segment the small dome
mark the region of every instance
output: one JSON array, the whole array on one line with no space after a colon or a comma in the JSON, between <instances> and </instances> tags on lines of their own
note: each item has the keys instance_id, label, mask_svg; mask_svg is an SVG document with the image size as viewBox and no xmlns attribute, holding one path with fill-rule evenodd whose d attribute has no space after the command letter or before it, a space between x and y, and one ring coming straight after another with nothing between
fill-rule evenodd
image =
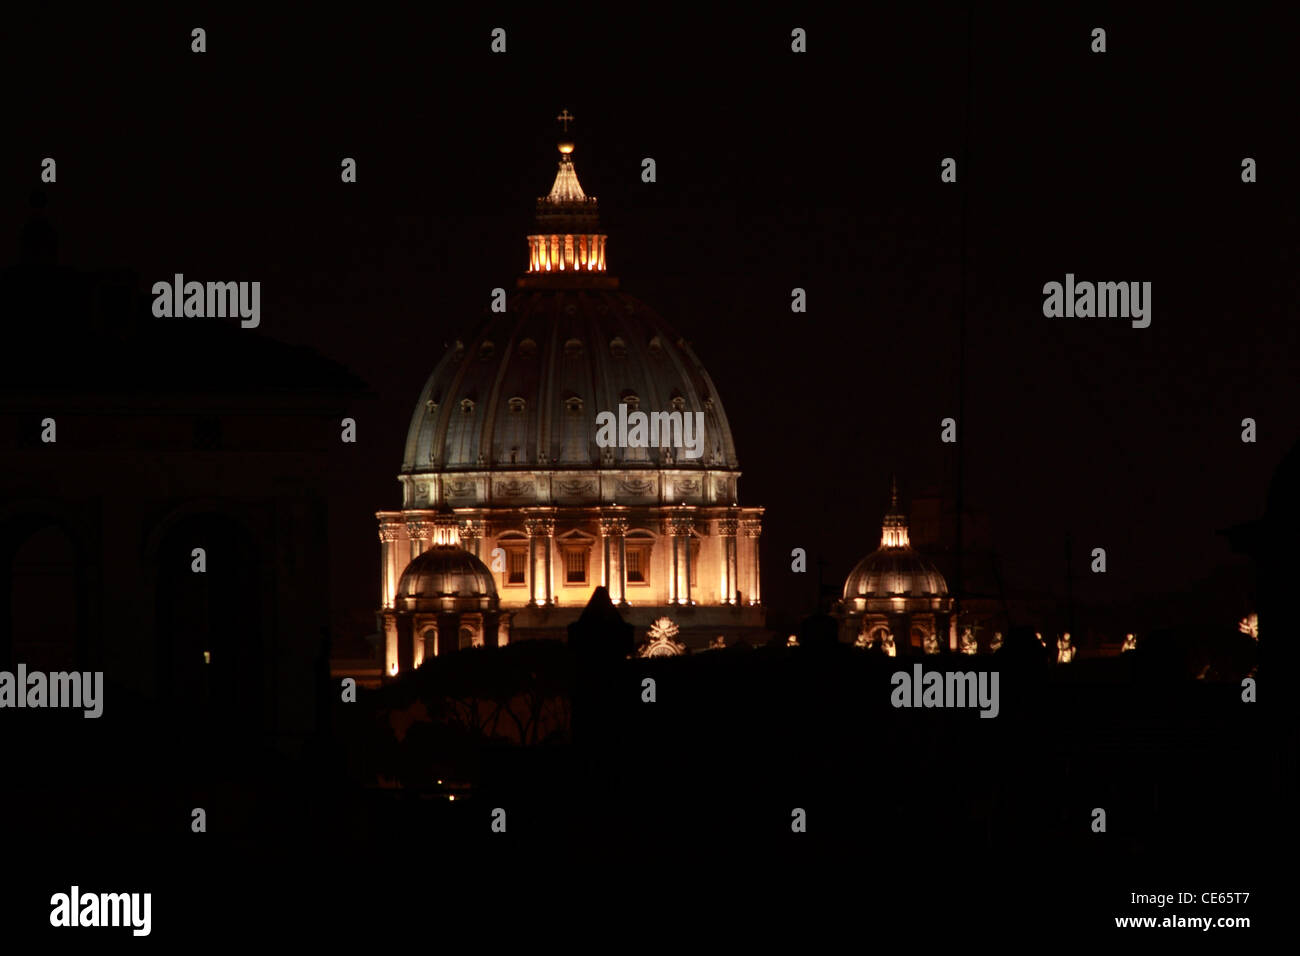
<instances>
[{"instance_id":1,"label":"small dome","mask_svg":"<svg viewBox=\"0 0 1300 956\"><path fill-rule=\"evenodd\" d=\"M847 600L855 598L883 598L903 595L917 597L942 597L948 594L944 577L934 565L909 547L879 549L858 562L846 580L843 597Z\"/></svg>"},{"instance_id":2,"label":"small dome","mask_svg":"<svg viewBox=\"0 0 1300 956\"><path fill-rule=\"evenodd\" d=\"M400 579L397 591L397 597L432 598L452 596L482 598L496 596L496 588L490 571L486 565L467 551L451 545L437 545L428 549L408 564Z\"/></svg>"},{"instance_id":3,"label":"small dome","mask_svg":"<svg viewBox=\"0 0 1300 956\"><path fill-rule=\"evenodd\" d=\"M902 596L923 597L944 597L948 594L945 580L937 568L911 548L907 519L899 504L897 483L895 479L891 483L891 502L883 521L880 547L857 563L846 580L843 596L846 601L856 598L885 598Z\"/></svg>"}]
</instances>

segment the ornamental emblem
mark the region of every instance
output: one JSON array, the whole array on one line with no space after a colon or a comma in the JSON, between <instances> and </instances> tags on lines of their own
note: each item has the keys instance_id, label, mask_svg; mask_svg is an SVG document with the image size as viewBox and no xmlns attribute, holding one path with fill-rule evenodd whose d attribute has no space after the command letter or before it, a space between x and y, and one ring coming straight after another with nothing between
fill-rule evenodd
<instances>
[{"instance_id":1,"label":"ornamental emblem","mask_svg":"<svg viewBox=\"0 0 1300 956\"><path fill-rule=\"evenodd\" d=\"M649 640L638 650L638 656L643 658L669 656L678 656L685 653L685 645L673 639L679 634L679 627L668 617L661 617L654 622L648 633Z\"/></svg>"}]
</instances>

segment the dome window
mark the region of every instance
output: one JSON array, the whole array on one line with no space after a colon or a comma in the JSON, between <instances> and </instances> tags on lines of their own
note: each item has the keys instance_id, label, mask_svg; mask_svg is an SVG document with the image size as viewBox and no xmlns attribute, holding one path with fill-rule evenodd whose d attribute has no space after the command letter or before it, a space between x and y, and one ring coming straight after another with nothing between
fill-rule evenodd
<instances>
[{"instance_id":1,"label":"dome window","mask_svg":"<svg viewBox=\"0 0 1300 956\"><path fill-rule=\"evenodd\" d=\"M526 404L525 398L518 396L509 398L508 402L509 410L512 412L520 412L524 411Z\"/></svg>"},{"instance_id":2,"label":"dome window","mask_svg":"<svg viewBox=\"0 0 1300 956\"><path fill-rule=\"evenodd\" d=\"M616 337L610 341L610 351L612 356L616 358L621 358L626 357L627 351L627 346L625 341L620 337Z\"/></svg>"},{"instance_id":3,"label":"dome window","mask_svg":"<svg viewBox=\"0 0 1300 956\"><path fill-rule=\"evenodd\" d=\"M532 357L536 355L537 349L537 343L531 338L525 338L519 342L518 350L521 356Z\"/></svg>"},{"instance_id":4,"label":"dome window","mask_svg":"<svg viewBox=\"0 0 1300 956\"><path fill-rule=\"evenodd\" d=\"M630 412L639 409L640 399L638 395L634 392L627 390L622 393L620 397L621 402L627 405Z\"/></svg>"},{"instance_id":5,"label":"dome window","mask_svg":"<svg viewBox=\"0 0 1300 956\"><path fill-rule=\"evenodd\" d=\"M472 413L476 403L470 398L461 399L460 405L462 412L466 414Z\"/></svg>"},{"instance_id":6,"label":"dome window","mask_svg":"<svg viewBox=\"0 0 1300 956\"><path fill-rule=\"evenodd\" d=\"M568 357L580 356L583 351L583 346L581 340L574 338L570 338L565 342L564 349L564 354Z\"/></svg>"},{"instance_id":7,"label":"dome window","mask_svg":"<svg viewBox=\"0 0 1300 956\"><path fill-rule=\"evenodd\" d=\"M685 407L685 399L680 396L674 396L671 400L672 407L676 411L683 411Z\"/></svg>"},{"instance_id":8,"label":"dome window","mask_svg":"<svg viewBox=\"0 0 1300 956\"><path fill-rule=\"evenodd\" d=\"M565 403L566 409L570 412L580 412L583 406L583 399L577 396L571 396L565 399Z\"/></svg>"},{"instance_id":9,"label":"dome window","mask_svg":"<svg viewBox=\"0 0 1300 956\"><path fill-rule=\"evenodd\" d=\"M648 344L648 347L650 354L657 357L663 355L663 344L659 336L654 336Z\"/></svg>"},{"instance_id":10,"label":"dome window","mask_svg":"<svg viewBox=\"0 0 1300 956\"><path fill-rule=\"evenodd\" d=\"M484 342L480 345L479 352L479 361L485 361L491 358L496 350L493 342L489 340Z\"/></svg>"}]
</instances>

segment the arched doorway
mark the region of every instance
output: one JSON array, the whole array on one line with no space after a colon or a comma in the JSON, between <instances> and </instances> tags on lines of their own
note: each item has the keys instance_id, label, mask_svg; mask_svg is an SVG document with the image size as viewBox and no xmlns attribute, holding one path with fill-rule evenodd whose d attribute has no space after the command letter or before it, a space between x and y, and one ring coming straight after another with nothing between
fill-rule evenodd
<instances>
[{"instance_id":1,"label":"arched doorway","mask_svg":"<svg viewBox=\"0 0 1300 956\"><path fill-rule=\"evenodd\" d=\"M169 526L156 549L155 636L159 698L176 702L197 718L224 729L250 731L269 727L270 717L263 651L263 604L260 552L251 535L232 517L217 513L187 515ZM203 549L204 571L196 571L194 550Z\"/></svg>"}]
</instances>

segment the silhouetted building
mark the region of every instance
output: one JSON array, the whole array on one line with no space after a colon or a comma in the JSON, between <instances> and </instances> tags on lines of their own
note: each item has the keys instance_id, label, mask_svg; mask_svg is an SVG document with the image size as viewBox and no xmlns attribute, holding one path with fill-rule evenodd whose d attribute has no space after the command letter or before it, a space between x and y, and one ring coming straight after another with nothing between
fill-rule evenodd
<instances>
[{"instance_id":1,"label":"silhouetted building","mask_svg":"<svg viewBox=\"0 0 1300 956\"><path fill-rule=\"evenodd\" d=\"M0 353L0 445L6 465L0 475L0 564L9 585L0 590L0 667L104 670L111 715L116 692L159 702L159 715L274 739L290 750L313 732L319 701L313 664L328 638L329 586L320 557L325 553L331 463L349 447L340 442L340 419L365 386L343 368L308 351L280 344L235 322L153 318L135 275L83 272L56 264L57 238L42 216L24 231L21 261L0 274L0 298L6 346Z\"/></svg>"}]
</instances>

